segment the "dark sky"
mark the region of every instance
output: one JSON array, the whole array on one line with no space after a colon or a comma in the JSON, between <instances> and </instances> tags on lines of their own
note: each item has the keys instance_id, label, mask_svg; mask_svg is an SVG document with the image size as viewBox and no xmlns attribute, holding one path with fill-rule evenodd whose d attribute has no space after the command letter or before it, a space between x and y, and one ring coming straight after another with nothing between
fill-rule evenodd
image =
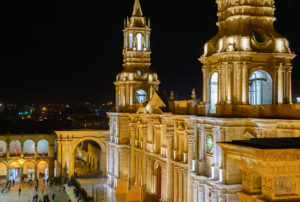
<instances>
[{"instance_id":1,"label":"dark sky","mask_svg":"<svg viewBox=\"0 0 300 202\"><path fill-rule=\"evenodd\" d=\"M89 101L94 102L100 102L104 99L111 100L114 94L114 88L113 84L116 74L122 70L122 30L124 17L131 15L134 0L32 0L28 1L20 0L0 1L0 101L15 103L26 103L39 102L60 103ZM192 88L196 88L198 97L201 98L202 81L201 64L197 59L203 54L203 44L217 33L216 18L217 7L214 0L187 0L183 1L165 0L141 0L142 8L145 15L151 17L152 29L151 43L152 47L152 69L158 73L162 90L174 89L179 98L188 98ZM277 20L275 24L278 31L290 41L291 48L296 54L300 54L300 34L299 29L300 11L299 13L300 0L276 0L276 12ZM300 73L297 67L300 62L298 57L294 60L293 81L293 88L294 96L300 96L300 82L297 77Z\"/></svg>"}]
</instances>

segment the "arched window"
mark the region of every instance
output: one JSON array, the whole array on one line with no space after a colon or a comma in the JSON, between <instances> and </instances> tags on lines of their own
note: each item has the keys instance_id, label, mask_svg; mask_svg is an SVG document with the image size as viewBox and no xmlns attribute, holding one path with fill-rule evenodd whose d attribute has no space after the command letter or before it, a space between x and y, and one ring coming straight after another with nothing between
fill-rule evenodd
<instances>
[{"instance_id":1,"label":"arched window","mask_svg":"<svg viewBox=\"0 0 300 202\"><path fill-rule=\"evenodd\" d=\"M35 152L35 143L31 140L26 140L24 143L24 152L23 150L24 156L33 156Z\"/></svg>"},{"instance_id":2,"label":"arched window","mask_svg":"<svg viewBox=\"0 0 300 202\"><path fill-rule=\"evenodd\" d=\"M9 148L10 152L10 156L19 156L21 153L21 145L20 141L16 140L12 140L10 143L10 147Z\"/></svg>"},{"instance_id":3,"label":"arched window","mask_svg":"<svg viewBox=\"0 0 300 202\"><path fill-rule=\"evenodd\" d=\"M146 38L146 49L149 49L149 35L147 33Z\"/></svg>"},{"instance_id":4,"label":"arched window","mask_svg":"<svg viewBox=\"0 0 300 202\"><path fill-rule=\"evenodd\" d=\"M210 99L211 97L210 102L210 112L211 114L215 114L216 112L216 105L218 101L218 73L214 72L216 73L213 73L211 80Z\"/></svg>"},{"instance_id":5,"label":"arched window","mask_svg":"<svg viewBox=\"0 0 300 202\"><path fill-rule=\"evenodd\" d=\"M146 101L146 95L147 95L146 91L145 91L141 89L137 91L136 92L135 96L136 94L136 102L139 103L145 103Z\"/></svg>"},{"instance_id":6,"label":"arched window","mask_svg":"<svg viewBox=\"0 0 300 202\"><path fill-rule=\"evenodd\" d=\"M265 71L264 70L260 70L252 73L249 78L249 104L252 105L265 105L272 104L272 79L270 75Z\"/></svg>"},{"instance_id":7,"label":"arched window","mask_svg":"<svg viewBox=\"0 0 300 202\"><path fill-rule=\"evenodd\" d=\"M137 50L138 51L142 51L142 34L140 33L139 32L136 36Z\"/></svg>"},{"instance_id":8,"label":"arched window","mask_svg":"<svg viewBox=\"0 0 300 202\"><path fill-rule=\"evenodd\" d=\"M6 152L7 148L7 145L5 141L0 140L0 157L4 157L6 155L7 151Z\"/></svg>"},{"instance_id":9,"label":"arched window","mask_svg":"<svg viewBox=\"0 0 300 202\"><path fill-rule=\"evenodd\" d=\"M37 144L37 148L38 156L48 156L48 141L46 140L40 140Z\"/></svg>"},{"instance_id":10,"label":"arched window","mask_svg":"<svg viewBox=\"0 0 300 202\"><path fill-rule=\"evenodd\" d=\"M132 50L133 46L133 36L131 32L129 35L129 48L131 48Z\"/></svg>"}]
</instances>

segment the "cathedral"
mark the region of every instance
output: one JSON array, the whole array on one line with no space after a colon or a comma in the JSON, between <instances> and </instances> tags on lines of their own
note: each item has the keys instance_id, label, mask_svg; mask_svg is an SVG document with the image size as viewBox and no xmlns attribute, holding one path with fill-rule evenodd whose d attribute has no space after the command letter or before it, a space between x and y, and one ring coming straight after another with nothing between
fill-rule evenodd
<instances>
[{"instance_id":1,"label":"cathedral","mask_svg":"<svg viewBox=\"0 0 300 202\"><path fill-rule=\"evenodd\" d=\"M124 21L123 71L117 75L115 84L116 90L116 104L114 112L109 112L110 122L109 140L107 144L107 173L109 185L115 189L115 195L122 201L226 202L249 201L283 201L300 200L300 172L300 157L299 145L294 145L299 142L300 132L300 105L292 105L292 61L296 55L290 51L288 40L277 32L273 26L275 9L274 0L216 0L218 7L218 33L205 44L204 53L198 60L202 63L203 83L203 101L197 100L195 91L191 92L191 100L175 100L172 92L169 99L158 92L160 82L157 73L151 71L150 56L151 52L150 39L151 29L150 20L144 16L139 0L135 0L132 16Z\"/></svg>"}]
</instances>

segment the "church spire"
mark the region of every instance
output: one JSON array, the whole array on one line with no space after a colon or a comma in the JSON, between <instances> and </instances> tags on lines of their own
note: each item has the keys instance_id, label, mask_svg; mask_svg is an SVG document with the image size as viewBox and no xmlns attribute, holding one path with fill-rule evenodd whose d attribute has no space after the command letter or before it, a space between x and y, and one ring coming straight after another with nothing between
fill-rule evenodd
<instances>
[{"instance_id":1,"label":"church spire","mask_svg":"<svg viewBox=\"0 0 300 202\"><path fill-rule=\"evenodd\" d=\"M143 13L141 8L140 1L139 0L135 0L134 7L132 15L132 17L143 17Z\"/></svg>"}]
</instances>

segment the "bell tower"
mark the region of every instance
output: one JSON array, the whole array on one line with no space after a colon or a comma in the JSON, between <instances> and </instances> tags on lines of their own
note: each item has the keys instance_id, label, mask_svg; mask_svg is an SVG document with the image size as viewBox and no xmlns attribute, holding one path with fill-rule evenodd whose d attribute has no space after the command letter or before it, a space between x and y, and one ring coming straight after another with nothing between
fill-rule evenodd
<instances>
[{"instance_id":1,"label":"bell tower","mask_svg":"<svg viewBox=\"0 0 300 202\"><path fill-rule=\"evenodd\" d=\"M150 68L151 62L150 35L151 33L150 20L143 16L143 14L139 0L135 0L132 16L124 20L124 27L123 31L124 35L123 58L123 64L124 70L120 73L117 76L115 84L116 88L116 112L135 112L139 106L143 106L153 95L154 91L158 90L159 81L156 73L152 72Z\"/></svg>"},{"instance_id":2,"label":"bell tower","mask_svg":"<svg viewBox=\"0 0 300 202\"><path fill-rule=\"evenodd\" d=\"M219 115L225 114L232 115L235 108L240 107L245 109L245 105L257 105L292 104L291 84L292 64L291 62L295 56L290 50L288 40L279 34L275 29L273 24L276 19L274 16L275 9L274 0L216 0L218 7L218 20L217 25L219 29L217 35L207 42L204 47L204 53L200 60L203 64L203 103L205 106L206 114Z\"/></svg>"}]
</instances>

